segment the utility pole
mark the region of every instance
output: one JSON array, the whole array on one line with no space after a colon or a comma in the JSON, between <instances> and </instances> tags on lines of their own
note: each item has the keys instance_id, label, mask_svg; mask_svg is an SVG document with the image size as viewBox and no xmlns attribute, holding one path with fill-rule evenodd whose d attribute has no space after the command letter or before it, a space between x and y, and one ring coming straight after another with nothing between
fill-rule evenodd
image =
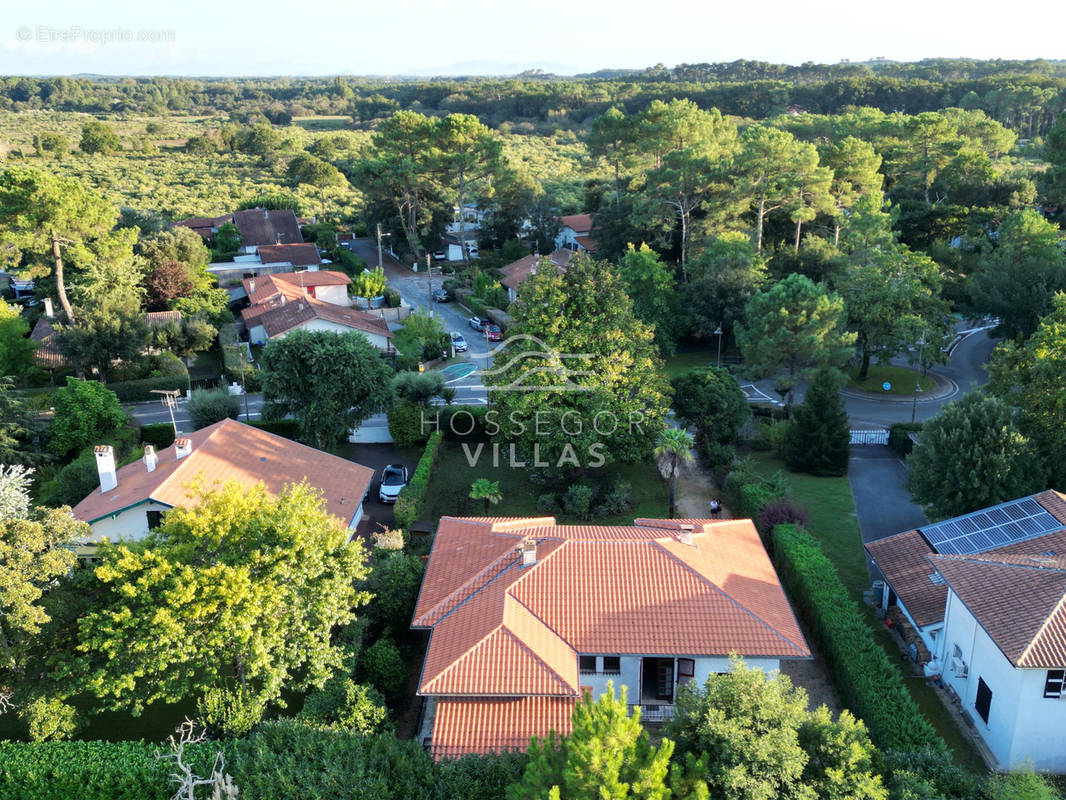
<instances>
[{"instance_id":1,"label":"utility pole","mask_svg":"<svg viewBox=\"0 0 1066 800\"><path fill-rule=\"evenodd\" d=\"M434 315L432 307L433 301L433 297L431 255L427 251L426 256L426 270L428 290L427 310L430 316Z\"/></svg>"},{"instance_id":2,"label":"utility pole","mask_svg":"<svg viewBox=\"0 0 1066 800\"><path fill-rule=\"evenodd\" d=\"M714 333L718 338L718 346L717 367L720 368L721 366L721 357L722 339L723 331L721 325L719 324L714 332Z\"/></svg>"},{"instance_id":3,"label":"utility pole","mask_svg":"<svg viewBox=\"0 0 1066 800\"><path fill-rule=\"evenodd\" d=\"M381 223L376 223L376 233L378 257L378 268L382 270L383 266L382 241L383 237L390 236L392 235L389 233L382 233L381 228Z\"/></svg>"},{"instance_id":4,"label":"utility pole","mask_svg":"<svg viewBox=\"0 0 1066 800\"><path fill-rule=\"evenodd\" d=\"M919 340L919 356L918 365L919 369L916 373L915 387L912 405L912 414L911 423L914 423L916 418L916 408L918 393L921 392L920 380L923 361L924 349L924 331L922 336Z\"/></svg>"}]
</instances>

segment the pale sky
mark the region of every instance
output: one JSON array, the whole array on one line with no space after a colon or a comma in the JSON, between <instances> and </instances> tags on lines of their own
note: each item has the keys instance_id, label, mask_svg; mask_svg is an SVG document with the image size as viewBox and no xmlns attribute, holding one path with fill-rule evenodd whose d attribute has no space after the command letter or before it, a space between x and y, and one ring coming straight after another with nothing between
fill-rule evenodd
<instances>
[{"instance_id":1,"label":"pale sky","mask_svg":"<svg viewBox=\"0 0 1066 800\"><path fill-rule=\"evenodd\" d=\"M1066 1L1050 0L1007 6L948 0L812 0L732 0L539 0L533 3L510 0L414 0L279 2L240 0L94 0L45 0L35 3L9 1L0 19L0 74L52 75L88 73L118 75L295 75L474 74L539 65L562 74L610 68L749 59L783 63L858 61L879 57L910 61L928 57L1017 58L1066 59Z\"/></svg>"}]
</instances>

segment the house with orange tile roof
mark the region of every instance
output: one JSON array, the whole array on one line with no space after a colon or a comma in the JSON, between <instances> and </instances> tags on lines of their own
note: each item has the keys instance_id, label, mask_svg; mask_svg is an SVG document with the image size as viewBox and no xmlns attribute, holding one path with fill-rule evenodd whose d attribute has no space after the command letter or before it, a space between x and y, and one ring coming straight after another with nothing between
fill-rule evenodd
<instances>
[{"instance_id":1,"label":"house with orange tile roof","mask_svg":"<svg viewBox=\"0 0 1066 800\"><path fill-rule=\"evenodd\" d=\"M565 272L575 251L561 247L547 257L536 254L530 254L499 269L502 274L500 282L508 291L508 299L512 304L516 300L519 287L544 265L549 262L558 271Z\"/></svg>"},{"instance_id":2,"label":"house with orange tile roof","mask_svg":"<svg viewBox=\"0 0 1066 800\"><path fill-rule=\"evenodd\" d=\"M964 714L987 748L986 757L995 769L1016 769L1030 762L1038 769L1066 773L1066 498L1062 493L1049 490L866 544L867 551L885 578L881 606L897 605L922 637L933 658L925 667L926 675L937 675L957 699Z\"/></svg>"},{"instance_id":3,"label":"house with orange tile roof","mask_svg":"<svg viewBox=\"0 0 1066 800\"><path fill-rule=\"evenodd\" d=\"M428 698L422 739L436 759L526 748L532 735L569 734L571 710L586 691L598 697L610 682L626 689L630 704L641 706L644 721L662 720L671 716L678 690L689 682L703 683L710 674L728 670L730 653L741 654L750 665L769 671L777 669L783 659L810 659L810 652L773 567L751 521L637 519L632 526L559 525L554 518L443 518L439 523L411 626L432 631L417 693Z\"/></svg>"},{"instance_id":4,"label":"house with orange tile roof","mask_svg":"<svg viewBox=\"0 0 1066 800\"><path fill-rule=\"evenodd\" d=\"M591 214L576 214L559 217L560 231L555 240L556 247L593 253L596 249L596 243L592 235L593 229L593 220Z\"/></svg>"},{"instance_id":5,"label":"house with orange tile roof","mask_svg":"<svg viewBox=\"0 0 1066 800\"><path fill-rule=\"evenodd\" d=\"M113 541L141 539L160 522L161 515L172 508L196 503L195 485L207 490L233 479L250 486L262 482L270 494L279 495L286 486L305 481L322 493L326 508L344 527L354 529L363 517L362 503L373 476L372 469L228 418L181 438L157 453L148 445L142 459L116 469L113 449L107 445L94 448L101 485L71 509L74 517L89 523L93 533L83 544L90 552L95 543L105 537Z\"/></svg>"}]
</instances>

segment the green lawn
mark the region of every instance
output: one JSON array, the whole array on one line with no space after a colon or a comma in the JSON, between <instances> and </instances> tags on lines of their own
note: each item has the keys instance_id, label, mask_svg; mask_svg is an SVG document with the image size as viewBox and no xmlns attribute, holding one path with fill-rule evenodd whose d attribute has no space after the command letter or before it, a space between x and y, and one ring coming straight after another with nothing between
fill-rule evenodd
<instances>
[{"instance_id":1,"label":"green lawn","mask_svg":"<svg viewBox=\"0 0 1066 800\"><path fill-rule=\"evenodd\" d=\"M687 350L665 359L665 371L668 377L672 379L697 368L713 366L717 365L717 346L709 346L695 350Z\"/></svg>"},{"instance_id":2,"label":"green lawn","mask_svg":"<svg viewBox=\"0 0 1066 800\"><path fill-rule=\"evenodd\" d=\"M292 119L292 125L310 131L325 131L342 130L346 128L350 119L349 117L341 116L297 116Z\"/></svg>"},{"instance_id":3,"label":"green lawn","mask_svg":"<svg viewBox=\"0 0 1066 800\"><path fill-rule=\"evenodd\" d=\"M865 391L891 395L905 395L909 396L914 394L916 371L903 367L888 365L871 365L866 378L860 381L857 377L858 369L849 371L849 378L848 387ZM919 378L922 391L930 391L935 385L935 381L927 375ZM886 381L891 384L891 388L888 392L884 392L883 385Z\"/></svg>"},{"instance_id":4,"label":"green lawn","mask_svg":"<svg viewBox=\"0 0 1066 800\"><path fill-rule=\"evenodd\" d=\"M761 474L771 475L780 470L789 483L793 499L808 509L810 514L809 531L821 544L823 550L833 563L850 594L861 604L863 591L869 587L870 581L849 482L846 477L827 478L789 472L782 462L769 453L757 452L750 456L754 468ZM922 712L950 747L958 763L971 771L983 773L987 771L983 761L948 712L932 687L926 685L922 676L912 676L908 670L904 670L907 686ZM894 662L900 659L900 652L893 635L870 615L874 638Z\"/></svg>"},{"instance_id":5,"label":"green lawn","mask_svg":"<svg viewBox=\"0 0 1066 800\"><path fill-rule=\"evenodd\" d=\"M468 498L471 484L480 477L499 482L503 501L490 508L490 515L509 516L543 515L547 513L536 508L539 495L554 490L531 483L529 468L511 468L506 447L500 447L498 463L494 464L492 445L487 443L475 465L471 467L461 445L445 442L439 452L437 464L430 482L422 517L434 523L444 515L483 515L484 506ZM631 523L635 517L665 517L668 512L667 487L652 464L618 464L589 472L589 478L596 483L602 482L609 486L618 478L631 483L634 503L631 509L613 517L596 518L597 523ZM557 511L555 515L560 521L573 522L578 520L567 519ZM477 446L469 446L472 455Z\"/></svg>"}]
</instances>

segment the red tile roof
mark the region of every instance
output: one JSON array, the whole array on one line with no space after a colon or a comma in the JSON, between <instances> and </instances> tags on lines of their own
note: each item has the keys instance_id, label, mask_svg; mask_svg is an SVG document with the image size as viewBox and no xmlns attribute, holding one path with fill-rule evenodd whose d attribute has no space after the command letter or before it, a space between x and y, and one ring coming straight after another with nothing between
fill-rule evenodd
<instances>
[{"instance_id":1,"label":"red tile roof","mask_svg":"<svg viewBox=\"0 0 1066 800\"><path fill-rule=\"evenodd\" d=\"M299 299L307 294L306 287L314 287L328 285L338 285L347 286L351 282L348 276L339 272L327 270L305 271L266 274L252 278L244 278L243 285L251 305L262 303L283 293L288 299Z\"/></svg>"},{"instance_id":2,"label":"red tile roof","mask_svg":"<svg viewBox=\"0 0 1066 800\"><path fill-rule=\"evenodd\" d=\"M571 733L571 718L576 702L576 698L537 697L459 700L446 698L437 699L430 752L435 759L458 757L472 753L479 754L527 749L532 736L544 736L553 730L562 737Z\"/></svg>"},{"instance_id":3,"label":"red tile roof","mask_svg":"<svg viewBox=\"0 0 1066 800\"><path fill-rule=\"evenodd\" d=\"M167 310L168 311L145 312L144 319L147 325L154 326L162 324L171 321L179 321L183 318L180 310Z\"/></svg>"},{"instance_id":4,"label":"red tile roof","mask_svg":"<svg viewBox=\"0 0 1066 800\"><path fill-rule=\"evenodd\" d=\"M549 256L538 256L531 254L499 269L503 276L500 282L506 288L517 289L519 285L527 280L532 273L534 265L549 259L559 271L565 272L574 251L565 248L559 248Z\"/></svg>"},{"instance_id":5,"label":"red tile roof","mask_svg":"<svg viewBox=\"0 0 1066 800\"><path fill-rule=\"evenodd\" d=\"M575 236L576 243L590 253L596 250L597 245L594 239L586 235L582 235L578 236Z\"/></svg>"},{"instance_id":6,"label":"red tile roof","mask_svg":"<svg viewBox=\"0 0 1066 800\"><path fill-rule=\"evenodd\" d=\"M578 214L576 215L570 215L559 217L560 226L571 228L577 234L587 234L592 230L593 222L591 214Z\"/></svg>"},{"instance_id":7,"label":"red tile roof","mask_svg":"<svg viewBox=\"0 0 1066 800\"><path fill-rule=\"evenodd\" d=\"M30 337L37 345L34 355L37 364L49 369L68 367L70 362L60 352L54 340L56 332L54 325L55 319L42 315L35 324Z\"/></svg>"},{"instance_id":8,"label":"red tile roof","mask_svg":"<svg viewBox=\"0 0 1066 800\"><path fill-rule=\"evenodd\" d=\"M260 245L257 251L262 264L279 263L289 263L296 267L317 266L322 262L316 245L312 243L292 243L288 244L268 245Z\"/></svg>"},{"instance_id":9,"label":"red tile roof","mask_svg":"<svg viewBox=\"0 0 1066 800\"><path fill-rule=\"evenodd\" d=\"M1012 664L1024 668L1066 668L1066 554L1055 556L983 555L976 556L931 556L929 560Z\"/></svg>"},{"instance_id":10,"label":"red tile roof","mask_svg":"<svg viewBox=\"0 0 1066 800\"><path fill-rule=\"evenodd\" d=\"M268 337L275 337L315 319L319 319L349 328L379 335L391 340L393 334L386 321L375 315L355 309L324 302L308 296L294 301L285 301L284 295L242 310L242 316L247 326L263 325Z\"/></svg>"},{"instance_id":11,"label":"red tile roof","mask_svg":"<svg viewBox=\"0 0 1066 800\"><path fill-rule=\"evenodd\" d=\"M929 578L935 571L928 559L936 553L917 529L865 544L865 548L902 604L921 628L944 620L947 591L945 584L934 584ZM984 555L1034 555L1047 551L1066 553L1066 496L1054 490L1047 490L1032 497L1064 525L1063 529L1030 539L987 551Z\"/></svg>"},{"instance_id":12,"label":"red tile roof","mask_svg":"<svg viewBox=\"0 0 1066 800\"><path fill-rule=\"evenodd\" d=\"M347 526L357 510L374 474L369 468L233 420L227 419L190 434L192 454L178 460L173 445L159 452L157 469L149 473L140 459L118 469L118 487L104 494L97 488L72 509L74 517L91 523L150 499L171 507L188 505L190 501L188 485L200 478L206 488L232 479L251 486L261 481L272 495L280 494L287 485L306 481L323 493L327 510Z\"/></svg>"}]
</instances>

